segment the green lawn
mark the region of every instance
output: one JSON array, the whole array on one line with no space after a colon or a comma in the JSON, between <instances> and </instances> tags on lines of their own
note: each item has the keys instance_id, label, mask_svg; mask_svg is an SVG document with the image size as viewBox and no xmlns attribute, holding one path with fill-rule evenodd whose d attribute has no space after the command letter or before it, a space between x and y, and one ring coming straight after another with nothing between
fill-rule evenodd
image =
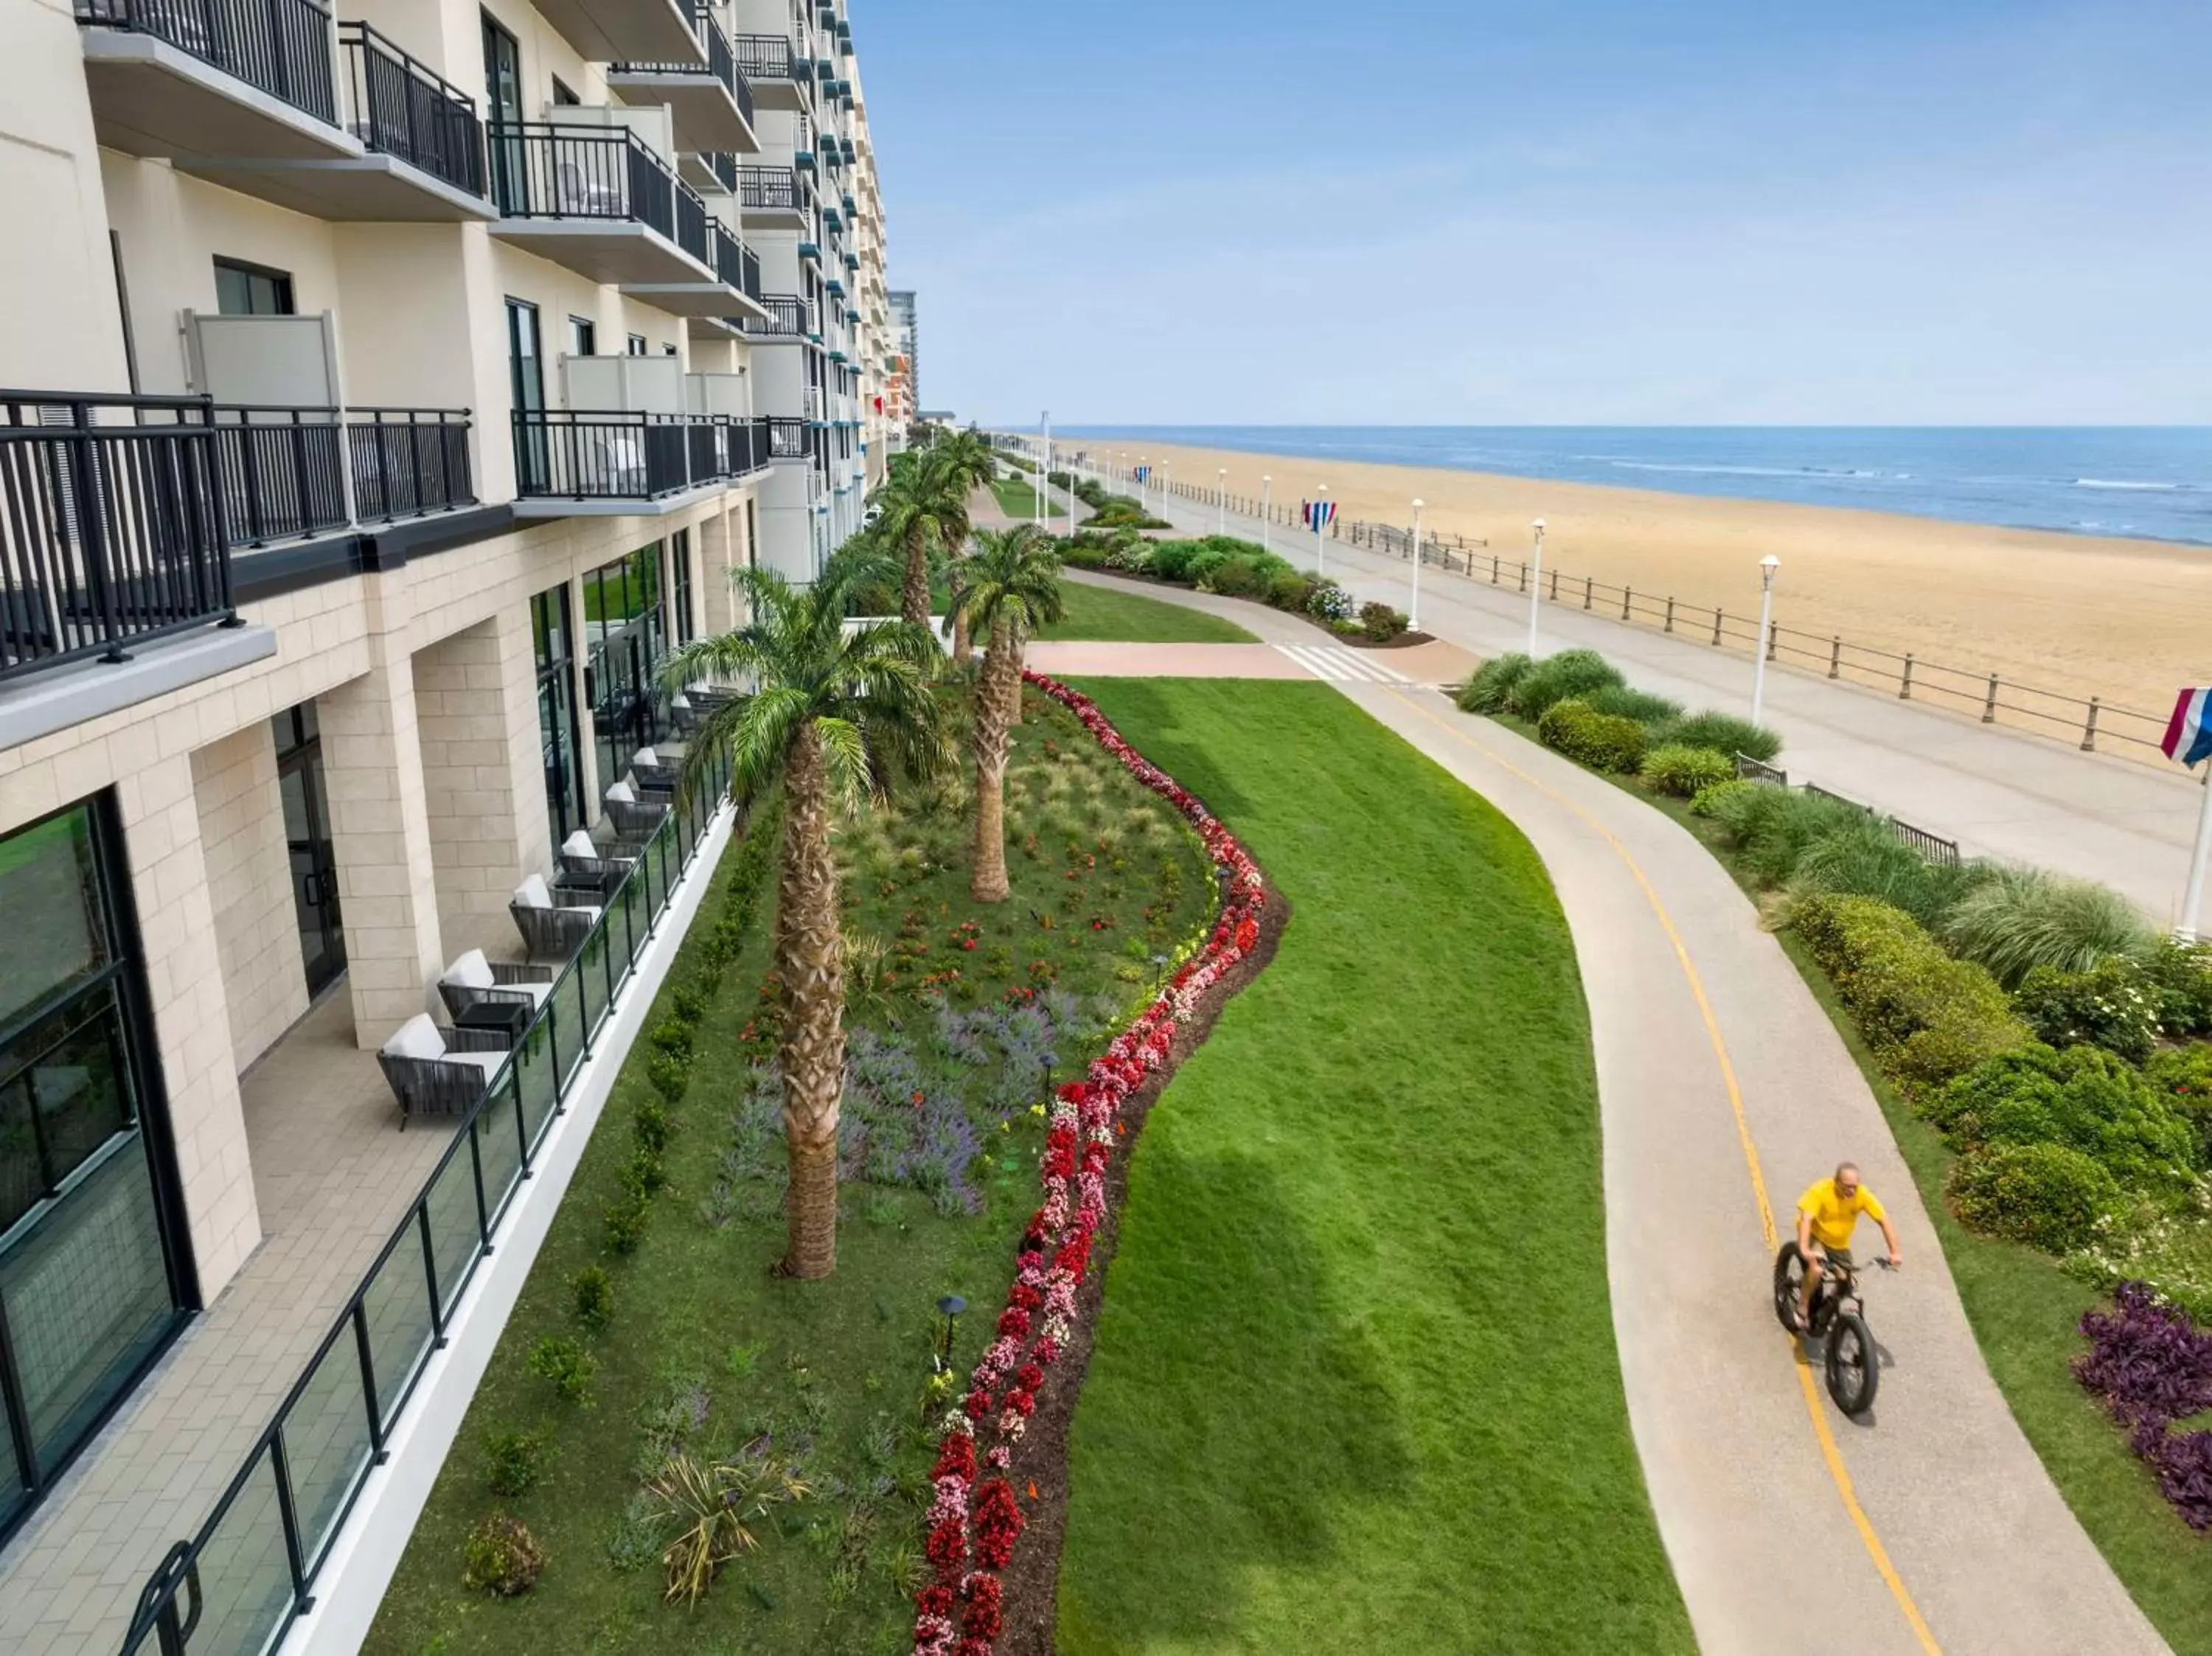
<instances>
[{"instance_id":1,"label":"green lawn","mask_svg":"<svg viewBox=\"0 0 2212 1656\"><path fill-rule=\"evenodd\" d=\"M1001 510L1008 516L1018 521L1034 521L1036 515L1036 492L1028 479L1011 477L997 479L991 486ZM1053 500L1047 500L1047 517L1065 518L1065 508Z\"/></svg>"},{"instance_id":2,"label":"green lawn","mask_svg":"<svg viewBox=\"0 0 2212 1656\"><path fill-rule=\"evenodd\" d=\"M2106 1413L2071 1377L2070 1363L2087 1345L2077 1332L2080 1317L2106 1297L2064 1273L2055 1259L2033 1248L1978 1235L1959 1223L1948 1208L1944 1187L1954 1154L1882 1074L1830 983L1796 933L1784 930L1778 938L1838 1029L1880 1104L1932 1221L1982 1354L2016 1419L2073 1512L2130 1593L2179 1656L2212 1656L2212 1599L2203 1589L2212 1544L2185 1526ZM1741 873L1713 823L1691 816L1684 802L1654 793L1631 778L1608 778L1677 821L1707 846L1755 900L1759 888ZM1534 726L1504 716L1497 721L1534 740Z\"/></svg>"},{"instance_id":3,"label":"green lawn","mask_svg":"<svg viewBox=\"0 0 2212 1656\"><path fill-rule=\"evenodd\" d=\"M1206 613L1133 593L1082 585L1071 580L1061 586L1066 611L1060 622L1038 632L1042 640L1222 643L1257 643L1255 636L1229 621Z\"/></svg>"},{"instance_id":4,"label":"green lawn","mask_svg":"<svg viewBox=\"0 0 2212 1656\"><path fill-rule=\"evenodd\" d=\"M1293 907L1281 951L1174 1081L1145 1130L1073 1443L1071 1520L1058 1599L1063 1656L1243 1652L1689 1652L1692 1635L1657 1536L1628 1428L1607 1302L1596 1092L1585 1010L1565 921L1532 848L1494 810L1322 685L1121 680L1087 687L1136 746L1204 798L1248 844Z\"/></svg>"},{"instance_id":5,"label":"green lawn","mask_svg":"<svg viewBox=\"0 0 2212 1656\"><path fill-rule=\"evenodd\" d=\"M1051 1078L1077 1072L1156 991L1160 967L1212 914L1210 868L1194 834L1054 705L1032 695L1008 780L1011 903L985 909L967 897L969 831L963 786L874 812L839 840L847 875L849 1026L872 1038L878 1064L856 1035L851 1056L879 1106L846 1113L865 1126L842 1202L837 1275L805 1285L769 1277L783 1244L784 1159L773 1090L754 1071L774 1046L775 999L767 989L774 872L697 1025L697 1054L665 1152L665 1180L634 1254L614 1253L603 1215L622 1199L653 1048L642 1040L625 1065L368 1639L368 1656L898 1656L910 1651L933 1445L922 1429L941 1294L959 1293L981 1313L961 1320L954 1364L965 1375L989 1342L1012 1274L1016 1241L1037 1199L1037 1159ZM659 1556L673 1530L653 1523L638 1493L672 1449L726 1461L763 1440L799 1467L816 1494L761 1525L763 1548L731 1565L696 1609L664 1604ZM463 1539L493 1511L510 1512L533 1532L549 1560L534 1591L508 1601L463 1589ZM704 945L726 914L734 851L726 859L647 1028L703 983ZM504 1499L487 1487L487 1441L514 1431L544 1435L554 1458L536 1487ZM587 1402L564 1401L528 1362L544 1337L580 1338L596 1364ZM578 1318L573 1280L595 1265L612 1276L612 1320L596 1331ZM1031 993L1059 1021L1051 1034L1007 1001ZM956 974L945 1002L924 993L926 979ZM956 1046L941 1013L963 1019Z\"/></svg>"}]
</instances>

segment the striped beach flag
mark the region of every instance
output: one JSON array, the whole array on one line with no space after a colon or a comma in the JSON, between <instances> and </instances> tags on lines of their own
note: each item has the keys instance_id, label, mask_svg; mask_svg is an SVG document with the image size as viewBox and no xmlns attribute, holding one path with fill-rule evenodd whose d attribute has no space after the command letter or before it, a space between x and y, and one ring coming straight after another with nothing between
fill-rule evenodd
<instances>
[{"instance_id":1,"label":"striped beach flag","mask_svg":"<svg viewBox=\"0 0 2212 1656\"><path fill-rule=\"evenodd\" d=\"M1338 503L1329 500L1310 500L1304 503L1304 521L1306 527L1316 531L1327 527L1334 521Z\"/></svg>"},{"instance_id":2,"label":"striped beach flag","mask_svg":"<svg viewBox=\"0 0 2212 1656\"><path fill-rule=\"evenodd\" d=\"M2180 692L2161 747L2167 757L2191 767L2212 756L2212 721L2207 719L2208 701L2212 701L2212 688L2185 688Z\"/></svg>"}]
</instances>

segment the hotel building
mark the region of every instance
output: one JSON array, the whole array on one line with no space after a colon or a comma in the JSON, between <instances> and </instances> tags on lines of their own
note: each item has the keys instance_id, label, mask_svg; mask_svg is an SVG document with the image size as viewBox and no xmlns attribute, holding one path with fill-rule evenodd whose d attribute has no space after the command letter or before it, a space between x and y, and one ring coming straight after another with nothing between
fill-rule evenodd
<instances>
[{"instance_id":1,"label":"hotel building","mask_svg":"<svg viewBox=\"0 0 2212 1656\"><path fill-rule=\"evenodd\" d=\"M735 623L730 572L758 565L804 582L858 525L886 457L884 225L846 0L10 0L0 11L0 1644L11 1653L271 1650L343 1605L356 1528L424 1416L458 1405L495 1239L548 1198L542 1179L629 1036L727 821L677 797L645 750L679 742L690 710L658 676L673 646Z\"/></svg>"}]
</instances>

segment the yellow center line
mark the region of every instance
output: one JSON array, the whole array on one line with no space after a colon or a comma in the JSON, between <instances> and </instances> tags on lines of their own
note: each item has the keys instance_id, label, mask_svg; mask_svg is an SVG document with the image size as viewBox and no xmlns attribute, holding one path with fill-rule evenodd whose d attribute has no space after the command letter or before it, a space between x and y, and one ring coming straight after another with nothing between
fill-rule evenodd
<instances>
[{"instance_id":1,"label":"yellow center line","mask_svg":"<svg viewBox=\"0 0 2212 1656\"><path fill-rule=\"evenodd\" d=\"M1750 1129L1739 1078L1701 977L1683 938L1654 885L1621 840L1603 822L1582 806L1398 689L1382 687L1403 705L1565 809L1594 830L1611 848L1638 885L1671 945L1688 983L1718 1061L1759 1216L1764 1240L1770 1255L1779 1247L1777 1223L1759 1153ZM1850 1521L1927 1656L1941 1656L1941 1650L1861 1504L1827 1419L1811 1366L1799 1350L1795 1367L1818 1445Z\"/></svg>"}]
</instances>

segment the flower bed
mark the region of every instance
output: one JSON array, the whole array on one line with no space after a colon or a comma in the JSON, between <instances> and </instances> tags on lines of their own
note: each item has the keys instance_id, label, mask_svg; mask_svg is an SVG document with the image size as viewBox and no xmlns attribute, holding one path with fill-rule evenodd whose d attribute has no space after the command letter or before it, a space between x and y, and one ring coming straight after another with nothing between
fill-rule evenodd
<instances>
[{"instance_id":1,"label":"flower bed","mask_svg":"<svg viewBox=\"0 0 2212 1656\"><path fill-rule=\"evenodd\" d=\"M1044 1201L1031 1217L1019 1245L1019 1265L992 1344L972 1372L964 1402L944 1419L925 1549L934 1580L917 1596L916 1656L990 1656L1002 1628L1003 1573L1012 1562L1026 1522L1014 1483L1015 1461L1047 1373L1068 1348L1097 1233L1107 1210L1106 1174L1121 1131L1121 1107L1168 1058L1178 1028L1205 995L1257 946L1264 895L1262 875L1236 839L1194 796L1135 752L1088 699L1042 675L1029 671L1024 680L1067 708L1133 778L1181 811L1200 837L1218 872L1223 902L1210 935L1162 992L1091 1065L1085 1079L1058 1089L1040 1168Z\"/></svg>"}]
</instances>

